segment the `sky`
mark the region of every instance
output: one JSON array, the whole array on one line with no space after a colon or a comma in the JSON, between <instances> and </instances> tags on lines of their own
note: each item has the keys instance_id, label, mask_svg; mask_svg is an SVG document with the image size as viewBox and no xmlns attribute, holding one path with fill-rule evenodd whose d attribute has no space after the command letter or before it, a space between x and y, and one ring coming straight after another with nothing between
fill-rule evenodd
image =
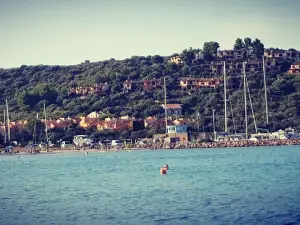
<instances>
[{"instance_id":1,"label":"sky","mask_svg":"<svg viewBox=\"0 0 300 225\"><path fill-rule=\"evenodd\" d=\"M119 59L129 58L134 55L142 56L155 55L169 56L190 47L201 49L205 41L217 41L223 50L232 48L236 38L241 37L259 38L266 47L293 48L300 49L300 31L299 27L300 21L300 0L150 0L14 0L0 0L0 68L17 67L23 65L67 65L78 64L86 60L93 62L112 58Z\"/></svg>"}]
</instances>

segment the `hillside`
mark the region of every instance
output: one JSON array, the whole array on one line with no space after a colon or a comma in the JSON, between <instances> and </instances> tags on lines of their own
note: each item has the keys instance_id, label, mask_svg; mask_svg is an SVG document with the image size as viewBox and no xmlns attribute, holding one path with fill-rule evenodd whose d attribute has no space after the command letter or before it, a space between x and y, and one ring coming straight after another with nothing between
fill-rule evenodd
<instances>
[{"instance_id":1,"label":"hillside","mask_svg":"<svg viewBox=\"0 0 300 225\"><path fill-rule=\"evenodd\" d=\"M112 59L99 62L86 62L71 66L48 66L44 65L30 66L24 65L18 68L8 69L0 69L0 109L3 113L6 98L8 99L12 121L34 118L37 112L42 111L45 99L49 118L70 117L78 115L86 115L94 111L102 111L103 117L112 116L116 117L126 115L143 118L150 116L163 116L164 111L161 106L164 98L162 88L147 90L138 87L135 91L124 91L123 84L126 80L136 82L155 79L159 80L166 76L167 84L167 95L168 103L182 103L184 117L192 120L196 118L199 111L201 123L201 131L212 131L212 110L215 109L216 115L216 126L218 130L222 130L224 126L224 107L223 84L215 88L201 88L193 90L186 90L179 88L180 80L185 77L197 77L207 78L218 77L222 78L222 61L229 65L241 65L245 60L250 64L246 71L255 115L258 127L274 130L291 126L300 130L300 76L284 74L295 60L290 58L270 59L270 65L275 62L276 66L267 70L267 82L270 122L268 126L265 122L264 103L263 74L261 68L261 60L265 50L259 40L254 40L249 48L246 41L241 43L237 40L234 46L236 51L244 51L242 58L230 59L218 57L218 42L206 42L201 50L189 48L180 53L167 57L158 56L136 56L123 60L116 60ZM244 107L242 73L241 69L236 70L228 68L229 81L230 87L229 93L230 99L228 108L229 112L229 131L234 132L233 121L238 132L244 132ZM72 88L87 86L100 85L107 82L109 89L99 94L89 94L84 97L70 94ZM254 131L253 119L249 118L249 131ZM251 62L258 62L257 70L252 70ZM190 129L197 129L194 122ZM181 59L180 63L175 61L176 57ZM251 115L251 110L249 106L249 115Z\"/></svg>"}]
</instances>

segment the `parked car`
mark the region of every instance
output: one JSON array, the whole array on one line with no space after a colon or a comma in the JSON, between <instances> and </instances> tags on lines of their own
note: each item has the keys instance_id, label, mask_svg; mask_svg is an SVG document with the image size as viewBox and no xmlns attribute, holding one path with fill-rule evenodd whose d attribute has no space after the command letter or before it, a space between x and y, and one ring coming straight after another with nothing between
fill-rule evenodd
<instances>
[{"instance_id":1,"label":"parked car","mask_svg":"<svg viewBox=\"0 0 300 225\"><path fill-rule=\"evenodd\" d=\"M76 147L68 141L63 141L61 145L61 149L73 149Z\"/></svg>"},{"instance_id":2,"label":"parked car","mask_svg":"<svg viewBox=\"0 0 300 225\"><path fill-rule=\"evenodd\" d=\"M111 142L111 146L119 146L125 144L120 140L112 140Z\"/></svg>"}]
</instances>

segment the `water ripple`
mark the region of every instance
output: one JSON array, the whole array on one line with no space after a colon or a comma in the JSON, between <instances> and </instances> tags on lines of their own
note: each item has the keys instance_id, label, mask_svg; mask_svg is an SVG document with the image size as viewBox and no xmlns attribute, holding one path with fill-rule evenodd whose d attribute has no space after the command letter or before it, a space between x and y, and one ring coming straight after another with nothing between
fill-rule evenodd
<instances>
[{"instance_id":1,"label":"water ripple","mask_svg":"<svg viewBox=\"0 0 300 225\"><path fill-rule=\"evenodd\" d=\"M300 190L300 151L294 146L278 148L274 147L227 149L159 151L141 151L128 153L97 153L86 156L82 154L40 155L22 157L17 160L13 157L0 157L0 225L59 224L91 224L173 224L207 224L211 225L228 224L300 224L300 206L299 202ZM166 163L170 164L170 172L165 176L159 175L159 168Z\"/></svg>"}]
</instances>

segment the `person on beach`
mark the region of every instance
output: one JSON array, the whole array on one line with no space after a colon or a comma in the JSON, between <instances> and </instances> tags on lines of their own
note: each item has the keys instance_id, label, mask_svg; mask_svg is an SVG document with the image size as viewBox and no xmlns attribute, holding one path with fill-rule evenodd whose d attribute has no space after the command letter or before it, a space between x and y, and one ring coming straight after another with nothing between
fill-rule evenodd
<instances>
[{"instance_id":1,"label":"person on beach","mask_svg":"<svg viewBox=\"0 0 300 225\"><path fill-rule=\"evenodd\" d=\"M165 175L166 175L169 168L168 164L164 165L162 168L161 166L160 173L160 174Z\"/></svg>"}]
</instances>

